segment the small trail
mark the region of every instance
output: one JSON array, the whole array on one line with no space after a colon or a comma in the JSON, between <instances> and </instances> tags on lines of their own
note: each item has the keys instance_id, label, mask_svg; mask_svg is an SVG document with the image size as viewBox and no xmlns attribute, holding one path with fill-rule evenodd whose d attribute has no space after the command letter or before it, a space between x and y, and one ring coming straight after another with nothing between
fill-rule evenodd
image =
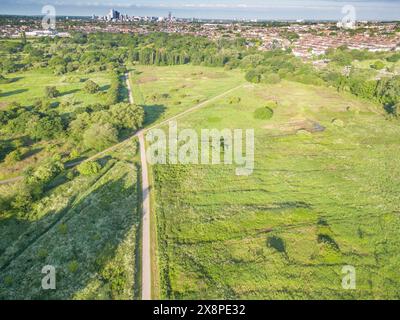
<instances>
[{"instance_id":1,"label":"small trail","mask_svg":"<svg viewBox=\"0 0 400 320\"><path fill-rule=\"evenodd\" d=\"M149 184L147 163L145 146L145 142L143 133L141 132L139 135L140 155L141 161L142 183L142 300L151 300L151 241L150 214L150 193Z\"/></svg>"},{"instance_id":2,"label":"small trail","mask_svg":"<svg viewBox=\"0 0 400 320\"><path fill-rule=\"evenodd\" d=\"M13 178L1 181L0 180L0 185L3 185L13 183L18 181L22 179L23 178L22 176L18 176L18 177Z\"/></svg>"},{"instance_id":3,"label":"small trail","mask_svg":"<svg viewBox=\"0 0 400 320\"><path fill-rule=\"evenodd\" d=\"M150 194L148 172L145 145L144 130L141 130L134 135L138 137L140 149L141 171L142 179L141 177L142 193L142 263L141 261L142 269L142 284L141 286L142 300L151 300L151 240L150 233L151 235L150 220ZM125 75L129 98L129 101L132 105L134 102L130 80L130 72Z\"/></svg>"}]
</instances>

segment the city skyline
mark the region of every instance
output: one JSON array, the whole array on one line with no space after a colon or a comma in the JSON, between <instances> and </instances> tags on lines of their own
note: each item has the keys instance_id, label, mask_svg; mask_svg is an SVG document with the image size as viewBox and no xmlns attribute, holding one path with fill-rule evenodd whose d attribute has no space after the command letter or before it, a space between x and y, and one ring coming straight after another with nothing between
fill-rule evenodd
<instances>
[{"instance_id":1,"label":"city skyline","mask_svg":"<svg viewBox=\"0 0 400 320\"><path fill-rule=\"evenodd\" d=\"M162 1L158 0L136 1L121 0L115 1L89 1L20 0L13 1L7 0L1 2L0 7L2 15L42 15L41 9L45 5L54 5L59 16L78 16L105 15L110 9L114 8L124 14L142 16L166 16L171 10L177 18L245 19L274 20L296 20L300 19L311 20L335 20L343 18L342 7L349 4L355 7L358 20L400 20L400 0L386 0L382 1L370 0L347 1L337 0L309 0L305 1L295 0L275 1L269 0L265 1L257 0L237 1L217 0L219 1L204 0L200 3L190 0L186 1L168 0Z\"/></svg>"}]
</instances>

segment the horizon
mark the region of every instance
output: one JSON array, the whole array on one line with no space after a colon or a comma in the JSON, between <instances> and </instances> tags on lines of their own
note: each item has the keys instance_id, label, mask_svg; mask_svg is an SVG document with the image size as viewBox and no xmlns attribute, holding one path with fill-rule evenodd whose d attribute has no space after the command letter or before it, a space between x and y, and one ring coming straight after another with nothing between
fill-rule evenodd
<instances>
[{"instance_id":1,"label":"horizon","mask_svg":"<svg viewBox=\"0 0 400 320\"><path fill-rule=\"evenodd\" d=\"M229 1L225 0L214 1L210 0L204 0L200 3L196 3L192 0L188 0L183 3L175 0L150 0L133 2L128 0L110 1L79 1L75 0L67 2L51 0L47 1L37 0L4 0L0 5L2 16L39 16L43 15L41 11L44 5L54 5L58 16L89 17L93 15L104 16L112 7L123 14L138 16L165 16L170 12L177 18L190 18L214 20L245 20L282 21L302 20L313 21L338 21L345 15L341 11L344 5L353 5L356 10L357 20L368 21L400 21L400 0L386 0L382 1L370 0L347 1L337 0L287 0L279 2L271 0L248 0L244 1L234 0Z\"/></svg>"},{"instance_id":2,"label":"horizon","mask_svg":"<svg viewBox=\"0 0 400 320\"><path fill-rule=\"evenodd\" d=\"M310 23L319 22L323 22L332 23L338 21L335 19L281 19L275 18L277 19L256 19L256 22L293 22L297 23L302 22L312 22ZM205 21L239 21L253 22L254 19L238 18L204 18L182 17L176 17L174 18L186 20L193 19ZM0 17L19 17L38 18L42 18L44 14L0 14ZM396 22L394 23L400 22L400 18L398 19L383 19L379 20L375 19L367 19L359 20L358 23L367 22L381 22L385 23ZM78 18L82 19L84 18L91 19L93 15L57 15L57 18ZM159 16L145 15L151 17L157 17ZM120 12L124 15L125 13Z\"/></svg>"}]
</instances>

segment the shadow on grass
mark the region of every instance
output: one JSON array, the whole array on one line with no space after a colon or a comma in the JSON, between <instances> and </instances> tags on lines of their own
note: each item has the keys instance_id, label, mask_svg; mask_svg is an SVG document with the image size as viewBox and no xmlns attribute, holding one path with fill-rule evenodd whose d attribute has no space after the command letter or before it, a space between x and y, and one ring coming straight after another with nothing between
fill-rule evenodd
<instances>
[{"instance_id":1,"label":"shadow on grass","mask_svg":"<svg viewBox=\"0 0 400 320\"><path fill-rule=\"evenodd\" d=\"M100 92L104 92L110 89L110 85L104 85L100 87Z\"/></svg>"},{"instance_id":2,"label":"shadow on grass","mask_svg":"<svg viewBox=\"0 0 400 320\"><path fill-rule=\"evenodd\" d=\"M24 77L17 77L9 79L8 83L14 83L20 80L24 79Z\"/></svg>"},{"instance_id":3,"label":"shadow on grass","mask_svg":"<svg viewBox=\"0 0 400 320\"><path fill-rule=\"evenodd\" d=\"M145 118L144 125L146 126L150 125L154 123L160 118L161 118L164 113L165 113L166 107L163 105L145 105L141 106L143 107L145 114Z\"/></svg>"},{"instance_id":4,"label":"shadow on grass","mask_svg":"<svg viewBox=\"0 0 400 320\"><path fill-rule=\"evenodd\" d=\"M0 93L0 96L3 97L7 97L23 93L28 91L28 89L16 89L18 90L14 90Z\"/></svg>"},{"instance_id":5,"label":"shadow on grass","mask_svg":"<svg viewBox=\"0 0 400 320\"><path fill-rule=\"evenodd\" d=\"M284 242L283 239L277 236L271 236L267 238L267 246L270 247L283 254L286 255L286 247Z\"/></svg>"},{"instance_id":6,"label":"shadow on grass","mask_svg":"<svg viewBox=\"0 0 400 320\"><path fill-rule=\"evenodd\" d=\"M44 148L40 147L42 148L37 148L30 150L26 153L23 155L22 160L25 160L37 154L43 150Z\"/></svg>"},{"instance_id":7,"label":"shadow on grass","mask_svg":"<svg viewBox=\"0 0 400 320\"><path fill-rule=\"evenodd\" d=\"M0 230L2 237L0 244L0 299L70 299L83 290L94 280L99 287L91 291L91 298L113 299L119 298L122 293L126 291L126 280L130 277L120 264L111 262L115 257L119 246L126 238L132 228L137 229L140 217L137 211L137 184L127 185L125 176L110 181L102 185L98 184L101 175L92 181L92 187L98 185L88 193L84 190L69 199L62 210L48 212L45 216L41 217L40 209L20 216L16 215L0 220ZM42 276L41 271L44 265L53 265L56 269L56 290L41 290ZM129 286L128 290L133 294L139 291L137 282L133 287ZM136 264L137 252L133 252L135 256L132 260L132 264ZM136 244L135 251L139 250Z\"/></svg>"},{"instance_id":8,"label":"shadow on grass","mask_svg":"<svg viewBox=\"0 0 400 320\"><path fill-rule=\"evenodd\" d=\"M76 93L82 90L78 89L71 89L73 90L64 91L66 92L61 92L60 95L61 97L64 96Z\"/></svg>"}]
</instances>

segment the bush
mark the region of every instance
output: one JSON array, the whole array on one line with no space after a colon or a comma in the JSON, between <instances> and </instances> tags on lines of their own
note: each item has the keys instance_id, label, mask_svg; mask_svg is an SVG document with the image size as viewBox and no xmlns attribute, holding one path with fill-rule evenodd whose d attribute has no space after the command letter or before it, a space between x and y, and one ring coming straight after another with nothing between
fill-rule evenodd
<instances>
[{"instance_id":1,"label":"bush","mask_svg":"<svg viewBox=\"0 0 400 320\"><path fill-rule=\"evenodd\" d=\"M397 54L394 54L390 56L386 59L388 62L392 62L395 63L399 61L400 59L400 53L395 53Z\"/></svg>"},{"instance_id":2,"label":"bush","mask_svg":"<svg viewBox=\"0 0 400 320\"><path fill-rule=\"evenodd\" d=\"M14 199L11 205L16 210L24 211L25 212L29 211L33 202L32 194L31 194L30 190L26 187L20 190Z\"/></svg>"},{"instance_id":3,"label":"bush","mask_svg":"<svg viewBox=\"0 0 400 320\"><path fill-rule=\"evenodd\" d=\"M267 107L263 107L255 110L254 114L254 118L256 119L263 120L267 120L271 119L273 115L273 111L271 108Z\"/></svg>"},{"instance_id":4,"label":"bush","mask_svg":"<svg viewBox=\"0 0 400 320\"><path fill-rule=\"evenodd\" d=\"M59 92L56 88L55 86L47 86L45 89L45 95L46 97L52 99L50 98L54 98L58 96L59 96L60 93Z\"/></svg>"},{"instance_id":5,"label":"bush","mask_svg":"<svg viewBox=\"0 0 400 320\"><path fill-rule=\"evenodd\" d=\"M40 112L46 113L51 107L51 102L47 99L36 99L33 104L34 109Z\"/></svg>"},{"instance_id":6,"label":"bush","mask_svg":"<svg viewBox=\"0 0 400 320\"><path fill-rule=\"evenodd\" d=\"M47 140L55 138L63 133L64 129L61 117L51 115L53 116L49 116L43 117L37 120L32 120L29 124L27 129L30 136L34 139L43 139Z\"/></svg>"},{"instance_id":7,"label":"bush","mask_svg":"<svg viewBox=\"0 0 400 320\"><path fill-rule=\"evenodd\" d=\"M5 160L6 164L11 165L16 163L21 160L22 156L22 155L19 149L18 149L9 153L5 158Z\"/></svg>"},{"instance_id":8,"label":"bush","mask_svg":"<svg viewBox=\"0 0 400 320\"><path fill-rule=\"evenodd\" d=\"M265 75L265 76L262 80L263 83L270 84L276 84L280 82L281 80L280 76L277 74L267 74L269 75Z\"/></svg>"},{"instance_id":9,"label":"bush","mask_svg":"<svg viewBox=\"0 0 400 320\"><path fill-rule=\"evenodd\" d=\"M10 80L6 78L2 75L0 73L0 84L6 84L10 82Z\"/></svg>"},{"instance_id":10,"label":"bush","mask_svg":"<svg viewBox=\"0 0 400 320\"><path fill-rule=\"evenodd\" d=\"M88 80L85 82L84 91L91 94L97 93L100 89L99 85L93 81L92 80Z\"/></svg>"},{"instance_id":11,"label":"bush","mask_svg":"<svg viewBox=\"0 0 400 320\"><path fill-rule=\"evenodd\" d=\"M260 73L255 70L251 70L246 73L245 78L248 82L257 83L259 83L261 81L261 77Z\"/></svg>"},{"instance_id":12,"label":"bush","mask_svg":"<svg viewBox=\"0 0 400 320\"><path fill-rule=\"evenodd\" d=\"M84 162L80 164L77 168L78 172L82 174L83 175L88 176L93 175L99 173L101 169L101 165L98 163L94 161L87 161L89 162Z\"/></svg>"},{"instance_id":13,"label":"bush","mask_svg":"<svg viewBox=\"0 0 400 320\"><path fill-rule=\"evenodd\" d=\"M232 97L228 100L229 104L239 104L241 102L241 98L239 97Z\"/></svg>"},{"instance_id":14,"label":"bush","mask_svg":"<svg viewBox=\"0 0 400 320\"><path fill-rule=\"evenodd\" d=\"M381 70L385 68L385 64L381 61L377 60L379 61L374 62L371 66L371 68L378 70Z\"/></svg>"},{"instance_id":15,"label":"bush","mask_svg":"<svg viewBox=\"0 0 400 320\"><path fill-rule=\"evenodd\" d=\"M98 151L100 151L114 144L118 141L117 134L117 130L111 125L107 123L103 124L97 123L94 124L88 129L84 132L83 137L83 141L84 145L88 148L92 148Z\"/></svg>"},{"instance_id":16,"label":"bush","mask_svg":"<svg viewBox=\"0 0 400 320\"><path fill-rule=\"evenodd\" d=\"M78 262L75 260L71 261L68 265L68 270L70 273L74 273L78 270L79 266Z\"/></svg>"},{"instance_id":17,"label":"bush","mask_svg":"<svg viewBox=\"0 0 400 320\"><path fill-rule=\"evenodd\" d=\"M120 88L121 90L120 80L118 74L114 74L113 78L111 82L110 88L107 93L106 98L106 103L110 105L112 105L118 103L120 96Z\"/></svg>"}]
</instances>

